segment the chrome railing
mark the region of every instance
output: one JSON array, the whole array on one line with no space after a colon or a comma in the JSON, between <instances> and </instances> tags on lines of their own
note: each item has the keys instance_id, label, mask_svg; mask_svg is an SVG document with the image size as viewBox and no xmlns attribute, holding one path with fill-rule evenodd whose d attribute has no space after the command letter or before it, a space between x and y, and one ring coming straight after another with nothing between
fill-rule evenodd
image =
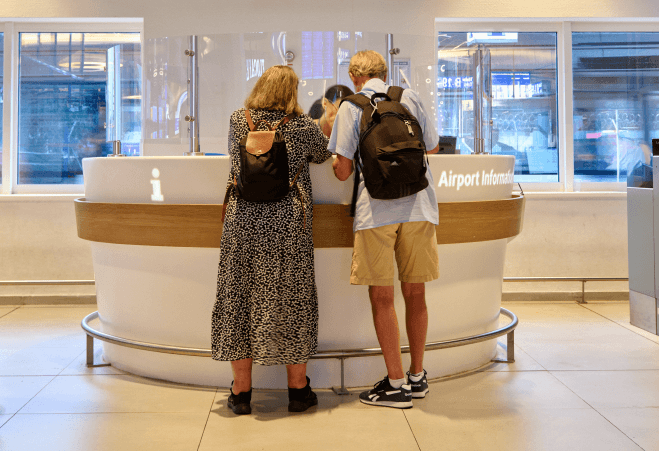
<instances>
[{"instance_id":1,"label":"chrome railing","mask_svg":"<svg viewBox=\"0 0 659 451\"><path fill-rule=\"evenodd\" d=\"M86 363L88 367L99 366L94 364L94 339L121 346L147 351L188 356L211 357L213 352L209 349L181 347L143 342L124 338L104 333L90 326L89 322L99 318L98 312L93 312L82 320L81 325L86 334ZM507 334L507 342L506 346L507 360L495 359L491 360L495 362L514 363L514 330L518 324L518 319L515 314L502 307L499 312L511 320L509 324L496 330L477 335L427 343L425 347L426 351L456 347L487 341ZM380 348L367 348L363 349L321 350L309 358L314 359L328 359L332 358L339 359L341 363L341 387L332 388L338 394L347 394L348 391L345 386L344 371L344 361L348 358L374 356L383 354ZM410 353L409 346L401 346L401 353Z\"/></svg>"}]
</instances>

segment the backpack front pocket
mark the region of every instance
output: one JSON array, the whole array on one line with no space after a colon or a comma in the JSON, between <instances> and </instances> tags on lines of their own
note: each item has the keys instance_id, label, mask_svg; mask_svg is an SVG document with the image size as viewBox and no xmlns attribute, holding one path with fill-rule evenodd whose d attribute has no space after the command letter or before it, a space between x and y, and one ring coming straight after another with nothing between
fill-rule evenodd
<instances>
[{"instance_id":1,"label":"backpack front pocket","mask_svg":"<svg viewBox=\"0 0 659 451\"><path fill-rule=\"evenodd\" d=\"M423 146L419 141L395 142L389 146L381 148L377 148L377 161L380 172L384 180L392 183L403 184L415 183L421 180L424 176L426 171L425 159L425 154Z\"/></svg>"}]
</instances>

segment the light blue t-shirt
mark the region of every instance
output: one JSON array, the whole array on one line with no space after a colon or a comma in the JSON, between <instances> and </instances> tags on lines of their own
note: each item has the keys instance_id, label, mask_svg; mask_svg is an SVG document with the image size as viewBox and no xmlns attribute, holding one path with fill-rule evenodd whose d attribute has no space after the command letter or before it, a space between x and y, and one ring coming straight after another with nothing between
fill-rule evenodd
<instances>
[{"instance_id":1,"label":"light blue t-shirt","mask_svg":"<svg viewBox=\"0 0 659 451\"><path fill-rule=\"evenodd\" d=\"M428 221L436 225L438 224L438 207L432 175L428 166L426 174L429 184L427 188L413 195L397 199L387 200L373 199L366 190L362 173L360 177L353 229L355 231L399 223L419 221ZM359 126L363 110L349 102L343 102L338 111L330 139L328 148L331 152L353 160L359 141ZM423 131L424 141L428 150L435 148L439 142L439 138L427 115L417 94L410 89L405 89L400 100L417 119ZM370 97L377 92L386 93L389 87L379 78L369 79L360 92Z\"/></svg>"}]
</instances>

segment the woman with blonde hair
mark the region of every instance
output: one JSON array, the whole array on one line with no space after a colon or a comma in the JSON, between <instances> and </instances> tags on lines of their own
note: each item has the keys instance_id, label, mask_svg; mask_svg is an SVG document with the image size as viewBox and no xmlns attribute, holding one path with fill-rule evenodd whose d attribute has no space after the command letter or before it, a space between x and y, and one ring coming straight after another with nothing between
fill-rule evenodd
<instances>
[{"instance_id":1,"label":"woman with blonde hair","mask_svg":"<svg viewBox=\"0 0 659 451\"><path fill-rule=\"evenodd\" d=\"M212 355L215 360L231 362L234 379L227 405L237 414L251 414L252 364L269 365L286 365L290 412L301 412L318 403L306 373L306 362L317 350L318 316L318 303L314 269L314 252L312 234L313 208L309 162L320 164L332 156L327 150L328 140L310 118L303 114L297 100L298 77L288 66L273 66L266 71L257 82L242 108L234 112L230 117L229 148L232 168L228 183L233 184L240 171L240 141L249 133L248 117L257 125L265 121L273 127L291 113L295 116L276 129L282 133L287 148L289 180L296 183L299 189L293 189L281 200L261 202L249 201L239 197L236 190L231 190L222 234L216 300L212 315Z\"/></svg>"}]
</instances>

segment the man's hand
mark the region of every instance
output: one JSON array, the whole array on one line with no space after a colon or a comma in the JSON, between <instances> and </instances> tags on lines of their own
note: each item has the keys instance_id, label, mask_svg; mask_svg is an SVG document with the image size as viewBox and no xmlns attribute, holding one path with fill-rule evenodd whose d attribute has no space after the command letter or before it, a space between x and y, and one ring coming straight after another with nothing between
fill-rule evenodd
<instances>
[{"instance_id":1,"label":"man's hand","mask_svg":"<svg viewBox=\"0 0 659 451\"><path fill-rule=\"evenodd\" d=\"M341 181L346 181L353 171L353 160L347 158L341 155L337 155L336 159L332 165L334 172L335 176Z\"/></svg>"},{"instance_id":2,"label":"man's hand","mask_svg":"<svg viewBox=\"0 0 659 451\"><path fill-rule=\"evenodd\" d=\"M427 151L428 154L436 154L439 150L439 144L437 144L437 145L434 149L430 150Z\"/></svg>"}]
</instances>

